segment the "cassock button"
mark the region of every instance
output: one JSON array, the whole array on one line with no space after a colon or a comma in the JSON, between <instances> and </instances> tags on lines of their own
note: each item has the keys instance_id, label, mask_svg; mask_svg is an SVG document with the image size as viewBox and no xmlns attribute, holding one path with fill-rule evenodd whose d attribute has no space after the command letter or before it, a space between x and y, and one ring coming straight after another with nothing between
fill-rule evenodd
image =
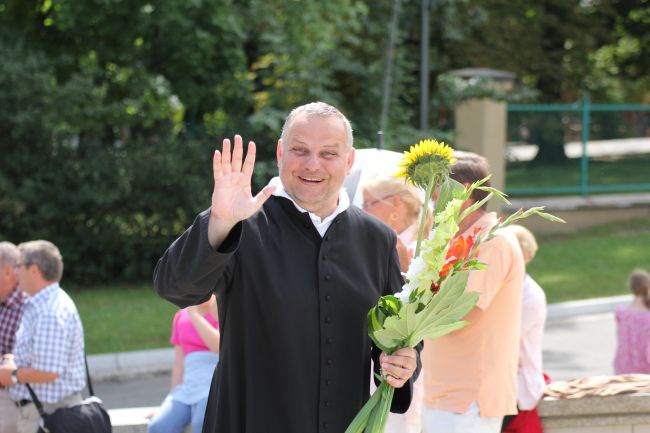
<instances>
[{"instance_id":1,"label":"cassock button","mask_svg":"<svg viewBox=\"0 0 650 433\"><path fill-rule=\"evenodd\" d=\"M326 401L325 404L326 407L331 407L332 403L330 401Z\"/></svg>"},{"instance_id":2,"label":"cassock button","mask_svg":"<svg viewBox=\"0 0 650 433\"><path fill-rule=\"evenodd\" d=\"M331 296L330 295L326 295L325 297L325 301L328 302L331 300Z\"/></svg>"},{"instance_id":3,"label":"cassock button","mask_svg":"<svg viewBox=\"0 0 650 433\"><path fill-rule=\"evenodd\" d=\"M322 258L323 261L326 261L328 257L327 255L324 255Z\"/></svg>"},{"instance_id":4,"label":"cassock button","mask_svg":"<svg viewBox=\"0 0 650 433\"><path fill-rule=\"evenodd\" d=\"M332 359L327 359L326 363L328 364L326 365L332 365L333 362Z\"/></svg>"},{"instance_id":5,"label":"cassock button","mask_svg":"<svg viewBox=\"0 0 650 433\"><path fill-rule=\"evenodd\" d=\"M330 379L326 379L325 383L327 386L331 385L332 381Z\"/></svg>"},{"instance_id":6,"label":"cassock button","mask_svg":"<svg viewBox=\"0 0 650 433\"><path fill-rule=\"evenodd\" d=\"M331 280L331 275L327 275L323 278L327 281Z\"/></svg>"},{"instance_id":7,"label":"cassock button","mask_svg":"<svg viewBox=\"0 0 650 433\"><path fill-rule=\"evenodd\" d=\"M328 429L329 428L329 424L328 422L324 422L323 425L324 429Z\"/></svg>"},{"instance_id":8,"label":"cassock button","mask_svg":"<svg viewBox=\"0 0 650 433\"><path fill-rule=\"evenodd\" d=\"M325 323L329 323L327 324L331 323L331 317L329 316L328 315L325 319Z\"/></svg>"},{"instance_id":9,"label":"cassock button","mask_svg":"<svg viewBox=\"0 0 650 433\"><path fill-rule=\"evenodd\" d=\"M328 337L326 340L326 341L327 344L331 344L333 342L333 338L332 337Z\"/></svg>"}]
</instances>

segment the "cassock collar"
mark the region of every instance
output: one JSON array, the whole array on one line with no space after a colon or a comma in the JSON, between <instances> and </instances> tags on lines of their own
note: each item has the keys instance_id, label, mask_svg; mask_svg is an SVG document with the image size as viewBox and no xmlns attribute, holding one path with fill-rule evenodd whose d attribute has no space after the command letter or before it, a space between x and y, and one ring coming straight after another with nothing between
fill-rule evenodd
<instances>
[{"instance_id":1,"label":"cassock collar","mask_svg":"<svg viewBox=\"0 0 650 433\"><path fill-rule=\"evenodd\" d=\"M295 202L285 189L279 177L273 177L269 183L269 185L275 185L276 189L273 193L273 195L289 199L298 210L302 213L307 213L322 238L333 221L337 216L348 209L350 205L350 201L347 193L342 188L339 192L339 198L337 207L331 214L324 218L321 218L317 215L304 209Z\"/></svg>"}]
</instances>

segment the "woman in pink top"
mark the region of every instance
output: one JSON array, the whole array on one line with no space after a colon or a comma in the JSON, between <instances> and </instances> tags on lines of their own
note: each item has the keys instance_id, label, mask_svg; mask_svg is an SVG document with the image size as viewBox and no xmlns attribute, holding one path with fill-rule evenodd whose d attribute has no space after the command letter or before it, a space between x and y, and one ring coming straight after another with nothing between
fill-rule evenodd
<instances>
[{"instance_id":1,"label":"woman in pink top","mask_svg":"<svg viewBox=\"0 0 650 433\"><path fill-rule=\"evenodd\" d=\"M200 305L188 307L177 312L174 318L172 331L171 342L175 347L176 357L172 372L171 391L161 405L160 409L149 423L148 433L181 433L191 423L193 433L201 433L212 376L219 359L220 338L216 300L213 294L209 300Z\"/></svg>"},{"instance_id":2,"label":"woman in pink top","mask_svg":"<svg viewBox=\"0 0 650 433\"><path fill-rule=\"evenodd\" d=\"M614 361L614 370L616 374L640 373L650 374L650 286L650 275L646 270L636 269L631 274L629 280L629 286L634 296L634 300L629 306L620 308L616 311L617 333L617 349Z\"/></svg>"}]
</instances>

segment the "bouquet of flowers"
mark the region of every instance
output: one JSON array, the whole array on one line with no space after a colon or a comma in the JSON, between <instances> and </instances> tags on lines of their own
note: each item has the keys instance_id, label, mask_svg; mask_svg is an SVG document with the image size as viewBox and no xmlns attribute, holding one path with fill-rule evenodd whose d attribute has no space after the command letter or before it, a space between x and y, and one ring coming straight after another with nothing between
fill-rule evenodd
<instances>
[{"instance_id":1,"label":"bouquet of flowers","mask_svg":"<svg viewBox=\"0 0 650 433\"><path fill-rule=\"evenodd\" d=\"M481 207L494 196L508 203L504 194L498 190L484 185L488 177L466 187L450 178L451 166L455 161L452 148L435 140L423 140L409 149L400 163L400 172L396 174L425 191L425 198L431 197L434 190L439 189L433 217L434 225L428 236L424 238L425 223L428 218L428 205L423 205L415 255L406 274L406 283L397 295L382 296L368 314L368 332L377 347L389 354L402 347L414 347L424 339L435 339L461 328L468 324L463 319L476 304L479 294L465 291L470 271L486 267L476 259L480 245L494 236L497 230L515 221L535 214L552 221L564 222L558 218L543 212L543 206L518 211L489 229L477 231L464 236L458 235L459 223L463 218ZM378 377L381 381L380 385L349 426L345 433L384 433L393 396L394 389L383 378ZM488 192L486 197L463 210L462 206L476 188Z\"/></svg>"}]
</instances>

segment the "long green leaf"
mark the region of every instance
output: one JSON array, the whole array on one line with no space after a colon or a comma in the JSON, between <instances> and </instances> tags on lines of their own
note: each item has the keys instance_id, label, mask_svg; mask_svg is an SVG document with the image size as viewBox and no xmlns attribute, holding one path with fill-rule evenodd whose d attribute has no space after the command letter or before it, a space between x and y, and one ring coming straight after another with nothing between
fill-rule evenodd
<instances>
[{"instance_id":1,"label":"long green leaf","mask_svg":"<svg viewBox=\"0 0 650 433\"><path fill-rule=\"evenodd\" d=\"M383 380L377 391L381 393L381 398L379 403L375 407L374 411L371 413L366 430L367 433L384 433L394 393L394 388L384 381Z\"/></svg>"},{"instance_id":2,"label":"long green leaf","mask_svg":"<svg viewBox=\"0 0 650 433\"><path fill-rule=\"evenodd\" d=\"M381 394L378 389L377 389L355 417L348 427L345 431L345 433L362 433L366 427L371 414L376 405L378 404L381 398Z\"/></svg>"}]
</instances>

